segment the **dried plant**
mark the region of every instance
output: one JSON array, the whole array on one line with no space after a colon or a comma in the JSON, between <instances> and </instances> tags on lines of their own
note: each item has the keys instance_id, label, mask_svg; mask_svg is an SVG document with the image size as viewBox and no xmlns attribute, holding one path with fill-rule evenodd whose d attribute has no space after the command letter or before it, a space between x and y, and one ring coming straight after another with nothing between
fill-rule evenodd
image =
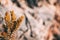
<instances>
[{"instance_id":1,"label":"dried plant","mask_svg":"<svg viewBox=\"0 0 60 40\"><path fill-rule=\"evenodd\" d=\"M9 40L15 40L15 35L14 34L18 29L19 27L20 29L20 26L24 18L24 16L22 16L17 19L16 20L16 16L14 12L15 11L10 11L10 15L8 11L7 13L6 11L4 19L5 20L5 24L3 24L4 32L2 32L2 37L3 35L4 39Z\"/></svg>"}]
</instances>

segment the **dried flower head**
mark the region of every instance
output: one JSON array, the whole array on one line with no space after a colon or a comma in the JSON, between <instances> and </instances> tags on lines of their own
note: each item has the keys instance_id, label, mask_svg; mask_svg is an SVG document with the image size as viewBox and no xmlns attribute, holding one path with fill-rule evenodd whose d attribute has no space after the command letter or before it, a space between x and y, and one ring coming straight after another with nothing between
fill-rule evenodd
<instances>
[{"instance_id":1,"label":"dried flower head","mask_svg":"<svg viewBox=\"0 0 60 40\"><path fill-rule=\"evenodd\" d=\"M14 11L10 11L10 15L9 12L7 12L5 13L5 17L4 16L5 24L3 24L4 31L1 33L4 38L8 40L16 40L14 39L15 37L13 37L15 32L18 30L18 28L20 28L20 26L24 18L24 16L22 16L17 19L16 19L16 16L15 14ZM6 24L6 25L5 25Z\"/></svg>"}]
</instances>

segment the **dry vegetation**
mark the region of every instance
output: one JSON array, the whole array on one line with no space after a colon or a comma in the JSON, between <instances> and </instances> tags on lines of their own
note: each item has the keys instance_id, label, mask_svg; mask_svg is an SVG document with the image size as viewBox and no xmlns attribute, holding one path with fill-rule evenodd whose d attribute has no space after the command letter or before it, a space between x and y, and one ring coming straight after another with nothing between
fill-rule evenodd
<instances>
[{"instance_id":1,"label":"dry vegetation","mask_svg":"<svg viewBox=\"0 0 60 40\"><path fill-rule=\"evenodd\" d=\"M0 0L0 40L60 40L60 0Z\"/></svg>"}]
</instances>

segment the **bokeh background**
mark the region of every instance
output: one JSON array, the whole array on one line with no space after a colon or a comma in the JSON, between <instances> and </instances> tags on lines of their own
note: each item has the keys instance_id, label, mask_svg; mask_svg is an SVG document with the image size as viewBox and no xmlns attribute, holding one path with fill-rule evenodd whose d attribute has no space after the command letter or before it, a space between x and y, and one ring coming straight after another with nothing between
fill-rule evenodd
<instances>
[{"instance_id":1,"label":"bokeh background","mask_svg":"<svg viewBox=\"0 0 60 40\"><path fill-rule=\"evenodd\" d=\"M20 18L18 17L24 16L24 18L22 22L18 28L13 34L13 37L15 38L11 39L11 38L8 40L60 40L60 0L0 0L0 40L4 40L4 37L1 36L3 31L3 35L5 31L4 32L3 24L6 25L4 17L5 17L6 12L8 12L9 16L10 15L10 11L12 11L13 10L16 17L16 20ZM9 19L8 18L8 20L9 20ZM6 29L5 28L5 30L6 30ZM6 34L6 36L7 36L7 35Z\"/></svg>"}]
</instances>

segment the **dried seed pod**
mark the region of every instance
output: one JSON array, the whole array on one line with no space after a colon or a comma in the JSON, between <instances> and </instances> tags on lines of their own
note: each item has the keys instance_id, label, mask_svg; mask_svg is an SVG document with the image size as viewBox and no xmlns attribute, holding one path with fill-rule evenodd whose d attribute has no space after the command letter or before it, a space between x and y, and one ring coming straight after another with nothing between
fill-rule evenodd
<instances>
[{"instance_id":1,"label":"dried seed pod","mask_svg":"<svg viewBox=\"0 0 60 40\"><path fill-rule=\"evenodd\" d=\"M5 15L5 20L6 22L10 22L10 16L8 12L6 12Z\"/></svg>"},{"instance_id":2,"label":"dried seed pod","mask_svg":"<svg viewBox=\"0 0 60 40\"><path fill-rule=\"evenodd\" d=\"M16 16L14 12L15 11L10 11L11 15L11 21L16 21Z\"/></svg>"},{"instance_id":3,"label":"dried seed pod","mask_svg":"<svg viewBox=\"0 0 60 40\"><path fill-rule=\"evenodd\" d=\"M18 20L17 18L17 22L16 26L15 31L18 29L21 24L22 20L23 22L24 16L21 16L21 18L20 16Z\"/></svg>"}]
</instances>

